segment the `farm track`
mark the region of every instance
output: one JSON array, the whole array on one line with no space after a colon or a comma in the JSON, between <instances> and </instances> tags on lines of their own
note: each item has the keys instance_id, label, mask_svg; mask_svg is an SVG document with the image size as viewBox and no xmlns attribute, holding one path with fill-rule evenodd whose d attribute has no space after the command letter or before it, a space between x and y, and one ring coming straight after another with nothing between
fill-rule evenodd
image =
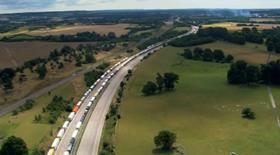
<instances>
[{"instance_id":1,"label":"farm track","mask_svg":"<svg viewBox=\"0 0 280 155\"><path fill-rule=\"evenodd\" d=\"M270 100L273 112L276 117L277 125L280 129L280 117L278 113L277 112L277 108L275 100L273 96L273 94L269 83L267 86L268 93ZM267 61L268 64L270 61L270 60L272 53L269 53Z\"/></svg>"}]
</instances>

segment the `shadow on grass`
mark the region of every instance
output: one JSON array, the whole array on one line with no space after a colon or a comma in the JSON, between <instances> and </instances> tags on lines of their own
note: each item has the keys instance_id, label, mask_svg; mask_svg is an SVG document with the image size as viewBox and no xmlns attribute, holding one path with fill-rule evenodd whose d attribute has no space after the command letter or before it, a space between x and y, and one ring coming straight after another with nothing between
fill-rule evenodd
<instances>
[{"instance_id":1,"label":"shadow on grass","mask_svg":"<svg viewBox=\"0 0 280 155\"><path fill-rule=\"evenodd\" d=\"M184 153L183 152L178 149L180 148L174 147L170 150L166 150L159 148L153 149L152 153L154 154L152 155L183 155Z\"/></svg>"},{"instance_id":2,"label":"shadow on grass","mask_svg":"<svg viewBox=\"0 0 280 155\"><path fill-rule=\"evenodd\" d=\"M176 151L174 147L172 150L165 150L158 148L154 149L153 149L152 153L155 155L170 155L175 153Z\"/></svg>"}]
</instances>

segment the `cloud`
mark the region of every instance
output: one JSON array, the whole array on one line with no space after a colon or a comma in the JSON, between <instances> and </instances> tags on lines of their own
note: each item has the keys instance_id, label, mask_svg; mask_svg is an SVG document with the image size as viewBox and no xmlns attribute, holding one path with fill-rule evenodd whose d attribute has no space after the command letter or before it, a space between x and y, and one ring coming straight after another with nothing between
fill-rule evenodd
<instances>
[{"instance_id":1,"label":"cloud","mask_svg":"<svg viewBox=\"0 0 280 155\"><path fill-rule=\"evenodd\" d=\"M280 0L256 0L252 1L246 0L211 0L213 1L205 0L0 0L0 13L10 12L39 11L53 11L76 10L98 10L121 9L170 9L181 8L179 9L188 8L274 8L280 6Z\"/></svg>"},{"instance_id":2,"label":"cloud","mask_svg":"<svg viewBox=\"0 0 280 155\"><path fill-rule=\"evenodd\" d=\"M5 7L8 9L24 9L41 8L48 7L52 5L57 1L55 0L42 0L44 1L40 0L0 0L0 5L2 8Z\"/></svg>"}]
</instances>

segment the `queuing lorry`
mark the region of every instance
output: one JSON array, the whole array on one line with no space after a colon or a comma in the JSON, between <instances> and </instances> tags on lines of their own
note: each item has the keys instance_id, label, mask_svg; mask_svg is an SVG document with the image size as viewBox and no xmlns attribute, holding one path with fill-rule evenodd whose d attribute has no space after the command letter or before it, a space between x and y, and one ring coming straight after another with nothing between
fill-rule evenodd
<instances>
[{"instance_id":1,"label":"queuing lorry","mask_svg":"<svg viewBox=\"0 0 280 155\"><path fill-rule=\"evenodd\" d=\"M62 127L62 128L66 129L68 126L70 122L69 121L65 121L65 122Z\"/></svg>"},{"instance_id":2,"label":"queuing lorry","mask_svg":"<svg viewBox=\"0 0 280 155\"><path fill-rule=\"evenodd\" d=\"M63 128L61 129L60 129L57 135L57 138L62 138L65 132L65 129Z\"/></svg>"},{"instance_id":3,"label":"queuing lorry","mask_svg":"<svg viewBox=\"0 0 280 155\"><path fill-rule=\"evenodd\" d=\"M76 129L80 129L80 128L82 124L81 120L80 122L77 123L76 128Z\"/></svg>"},{"instance_id":4,"label":"queuing lorry","mask_svg":"<svg viewBox=\"0 0 280 155\"><path fill-rule=\"evenodd\" d=\"M51 148L56 149L57 149L58 145L59 145L60 139L59 138L55 138L55 139L52 144L51 147Z\"/></svg>"},{"instance_id":5,"label":"queuing lorry","mask_svg":"<svg viewBox=\"0 0 280 155\"><path fill-rule=\"evenodd\" d=\"M54 155L55 151L52 147L50 150L49 148L49 152L48 150L47 155Z\"/></svg>"},{"instance_id":6,"label":"queuing lorry","mask_svg":"<svg viewBox=\"0 0 280 155\"><path fill-rule=\"evenodd\" d=\"M68 120L71 121L72 121L75 115L75 112L71 112L68 117Z\"/></svg>"}]
</instances>

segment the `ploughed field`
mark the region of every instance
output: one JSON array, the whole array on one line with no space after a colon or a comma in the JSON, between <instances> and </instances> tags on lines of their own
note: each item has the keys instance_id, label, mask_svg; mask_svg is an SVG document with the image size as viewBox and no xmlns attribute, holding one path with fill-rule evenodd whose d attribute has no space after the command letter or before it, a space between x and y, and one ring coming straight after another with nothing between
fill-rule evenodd
<instances>
[{"instance_id":1,"label":"ploughed field","mask_svg":"<svg viewBox=\"0 0 280 155\"><path fill-rule=\"evenodd\" d=\"M74 42L70 43L62 42L53 42L33 41L29 41L27 42L0 42L0 68L11 67L16 67L21 65L26 61L39 57L44 58L48 57L50 52L57 48L59 49L66 45L76 48L79 44L87 44L84 42Z\"/></svg>"},{"instance_id":2,"label":"ploughed field","mask_svg":"<svg viewBox=\"0 0 280 155\"><path fill-rule=\"evenodd\" d=\"M222 64L188 60L178 55L184 51L180 48L166 47L140 64L134 72L125 92L125 96L121 104L121 118L117 126L116 133L116 144L117 154L126 155L135 155L152 154L152 151L155 147L153 140L160 130L166 129L176 133L178 136L176 146L186 154L197 155L205 154L212 155L224 155L233 152L240 154L248 154L261 155L265 154L274 155L278 155L280 150L280 129L277 124L277 120L269 98L267 88L264 86L249 87L245 86L232 86L227 83L226 75L229 68L229 64ZM157 72L173 72L179 75L180 79L175 92L166 92L157 95L146 97L142 96L141 91L143 85L148 81L154 81ZM256 120L246 120L241 117L241 110L246 107L250 107L256 114ZM273 91L277 106L280 95L280 88L273 88Z\"/></svg>"},{"instance_id":3,"label":"ploughed field","mask_svg":"<svg viewBox=\"0 0 280 155\"><path fill-rule=\"evenodd\" d=\"M226 28L230 31L233 31L240 30L245 27L250 28L255 27L260 30L268 29L272 29L274 27L280 26L280 24L276 24L262 23L254 23L254 25L250 25L252 23L244 23L245 24L249 25L248 26L238 26L238 24L244 24L243 23L229 22L223 22L219 23L209 24L203 25L204 28L211 27L222 27Z\"/></svg>"},{"instance_id":4,"label":"ploughed field","mask_svg":"<svg viewBox=\"0 0 280 155\"><path fill-rule=\"evenodd\" d=\"M120 36L124 34L128 33L129 29L126 28L132 27L136 26L132 24L125 24L97 25L86 25L80 24L82 25L63 25L52 28L41 28L33 30L29 30L28 28L24 27L5 33L0 33L0 37L13 35L24 34L36 36L58 35L67 34L72 35L80 32L84 32L88 31L90 32L94 31L94 32L102 34L106 34L110 32L115 32L117 36Z\"/></svg>"}]
</instances>

